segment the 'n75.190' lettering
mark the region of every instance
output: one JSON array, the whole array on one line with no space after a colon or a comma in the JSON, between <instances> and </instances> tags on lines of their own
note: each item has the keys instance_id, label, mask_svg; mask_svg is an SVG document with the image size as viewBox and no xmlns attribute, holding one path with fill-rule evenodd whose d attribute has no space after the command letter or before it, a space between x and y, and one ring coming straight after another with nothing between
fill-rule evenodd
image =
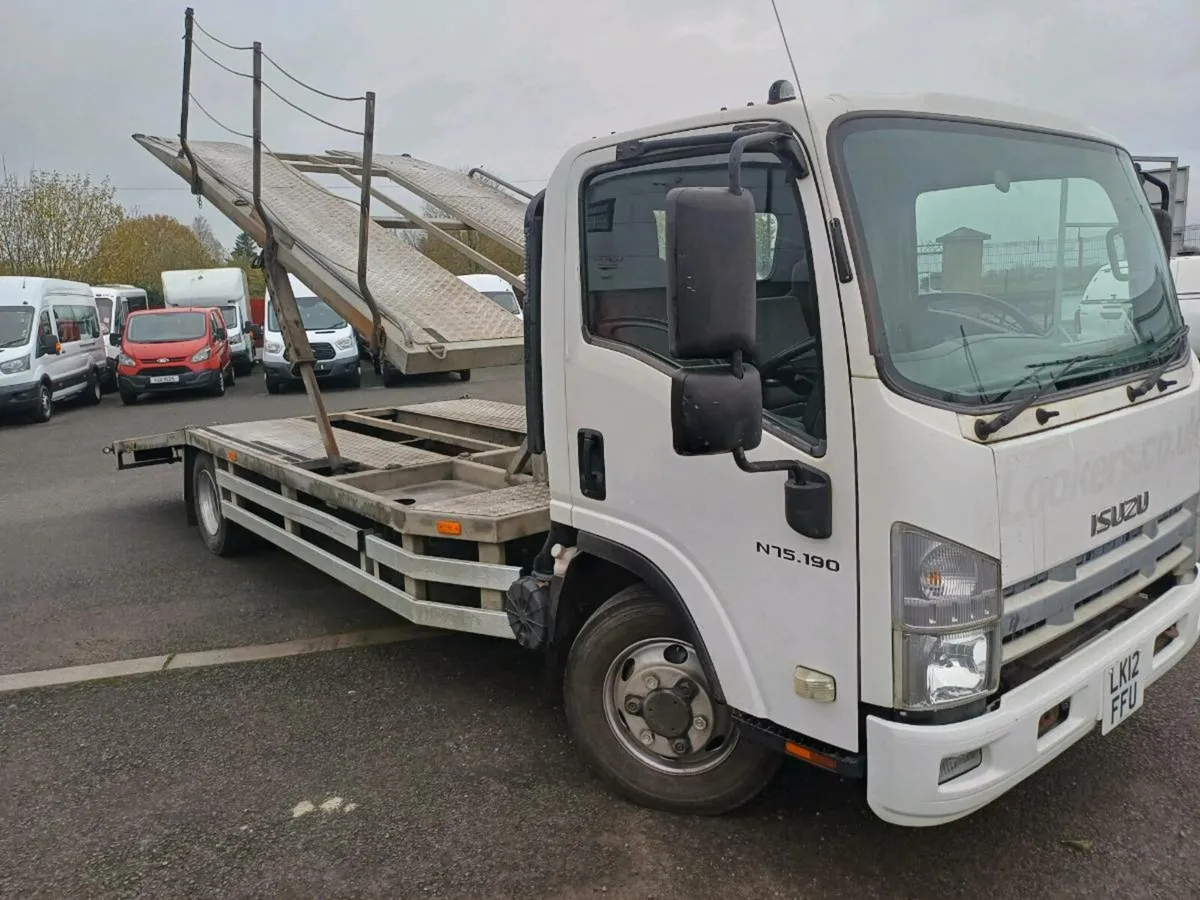
<instances>
[{"instance_id":1,"label":"'n75.190' lettering","mask_svg":"<svg viewBox=\"0 0 1200 900\"><path fill-rule=\"evenodd\" d=\"M789 548L762 542L756 542L756 552L788 562L792 562L818 569L823 569L835 573L840 571L840 564L836 559L806 552L797 551Z\"/></svg>"}]
</instances>

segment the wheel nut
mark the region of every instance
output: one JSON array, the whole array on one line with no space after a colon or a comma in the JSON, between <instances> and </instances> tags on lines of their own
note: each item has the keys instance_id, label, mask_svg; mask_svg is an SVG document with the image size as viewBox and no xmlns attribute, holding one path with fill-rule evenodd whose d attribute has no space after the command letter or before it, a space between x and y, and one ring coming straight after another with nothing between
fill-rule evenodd
<instances>
[{"instance_id":1,"label":"wheel nut","mask_svg":"<svg viewBox=\"0 0 1200 900\"><path fill-rule=\"evenodd\" d=\"M673 751L678 754L685 754L689 752L690 748L688 742L681 738L680 738L673 741L671 746Z\"/></svg>"},{"instance_id":2,"label":"wheel nut","mask_svg":"<svg viewBox=\"0 0 1200 900\"><path fill-rule=\"evenodd\" d=\"M632 715L640 715L642 708L642 703L641 698L634 696L630 696L625 699L624 706L625 711Z\"/></svg>"},{"instance_id":3,"label":"wheel nut","mask_svg":"<svg viewBox=\"0 0 1200 900\"><path fill-rule=\"evenodd\" d=\"M702 716L696 716L693 721L693 727L697 730L702 731L707 729L708 723L706 719Z\"/></svg>"},{"instance_id":4,"label":"wheel nut","mask_svg":"<svg viewBox=\"0 0 1200 900\"><path fill-rule=\"evenodd\" d=\"M643 730L640 735L640 739L643 744L648 745L652 744L654 741L654 736L652 732L648 730Z\"/></svg>"},{"instance_id":5,"label":"wheel nut","mask_svg":"<svg viewBox=\"0 0 1200 900\"><path fill-rule=\"evenodd\" d=\"M651 674L644 677L644 683L647 689L652 690L656 690L659 686L660 683L657 677Z\"/></svg>"}]
</instances>

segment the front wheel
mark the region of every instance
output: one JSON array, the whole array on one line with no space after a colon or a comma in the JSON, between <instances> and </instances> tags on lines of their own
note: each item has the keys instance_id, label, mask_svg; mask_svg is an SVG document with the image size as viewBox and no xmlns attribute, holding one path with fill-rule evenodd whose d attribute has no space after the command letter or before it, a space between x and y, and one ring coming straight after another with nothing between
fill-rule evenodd
<instances>
[{"instance_id":1,"label":"front wheel","mask_svg":"<svg viewBox=\"0 0 1200 900\"><path fill-rule=\"evenodd\" d=\"M41 382L39 386L34 406L30 414L34 422L45 423L49 421L53 415L54 407L51 386L46 382Z\"/></svg>"},{"instance_id":2,"label":"front wheel","mask_svg":"<svg viewBox=\"0 0 1200 900\"><path fill-rule=\"evenodd\" d=\"M569 653L564 680L565 711L574 740L591 766L620 794L644 806L674 812L716 815L742 806L760 792L777 772L783 757L762 744L743 739L727 707L715 701L699 657L678 617L646 585L636 584L614 595L584 624Z\"/></svg>"}]
</instances>

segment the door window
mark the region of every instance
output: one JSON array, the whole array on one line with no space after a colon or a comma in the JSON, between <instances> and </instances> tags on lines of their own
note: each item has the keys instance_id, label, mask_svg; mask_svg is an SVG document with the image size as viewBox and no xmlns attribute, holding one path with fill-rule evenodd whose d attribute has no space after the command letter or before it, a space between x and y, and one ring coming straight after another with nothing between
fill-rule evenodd
<instances>
[{"instance_id":1,"label":"door window","mask_svg":"<svg viewBox=\"0 0 1200 900\"><path fill-rule=\"evenodd\" d=\"M599 172L585 183L582 244L584 321L590 341L616 351L630 353L660 368L674 369L686 364L670 357L666 319L665 202L669 189L687 186L724 187L728 182L728 157L709 156ZM762 375L765 416L818 442L826 438L819 319L808 236L793 172L771 154L746 154L743 165L743 186L755 200L757 228L757 341L753 360Z\"/></svg>"},{"instance_id":2,"label":"door window","mask_svg":"<svg viewBox=\"0 0 1200 900\"><path fill-rule=\"evenodd\" d=\"M57 323L59 341L63 343L76 342L80 340L80 333L79 324L76 319L74 306L56 303L53 307L54 317Z\"/></svg>"},{"instance_id":3,"label":"door window","mask_svg":"<svg viewBox=\"0 0 1200 900\"><path fill-rule=\"evenodd\" d=\"M113 321L112 317L113 313L113 299L108 297L96 297L96 305L99 317L102 327L106 332L110 332Z\"/></svg>"},{"instance_id":4,"label":"door window","mask_svg":"<svg viewBox=\"0 0 1200 900\"><path fill-rule=\"evenodd\" d=\"M83 340L99 338L101 334L99 319L96 310L93 306L78 305L72 308L79 335L79 339Z\"/></svg>"}]
</instances>

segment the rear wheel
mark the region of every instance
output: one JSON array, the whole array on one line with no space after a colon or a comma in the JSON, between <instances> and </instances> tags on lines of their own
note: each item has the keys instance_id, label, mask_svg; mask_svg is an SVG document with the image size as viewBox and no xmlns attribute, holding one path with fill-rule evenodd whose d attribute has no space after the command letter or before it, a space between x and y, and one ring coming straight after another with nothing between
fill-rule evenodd
<instances>
[{"instance_id":1,"label":"rear wheel","mask_svg":"<svg viewBox=\"0 0 1200 900\"><path fill-rule=\"evenodd\" d=\"M403 375L389 362L386 359L381 362L380 366L383 383L387 387L395 387L399 386L403 379Z\"/></svg>"},{"instance_id":2,"label":"rear wheel","mask_svg":"<svg viewBox=\"0 0 1200 900\"><path fill-rule=\"evenodd\" d=\"M46 423L51 419L54 411L54 406L51 387L48 382L43 381L39 385L35 403L30 415L33 421L39 423Z\"/></svg>"},{"instance_id":3,"label":"rear wheel","mask_svg":"<svg viewBox=\"0 0 1200 900\"><path fill-rule=\"evenodd\" d=\"M196 518L203 541L214 554L224 557L231 556L248 548L253 542L253 535L240 526L226 519L221 509L220 492L216 479L215 461L209 454L197 457L192 473L193 487L193 500L195 507Z\"/></svg>"},{"instance_id":4,"label":"rear wheel","mask_svg":"<svg viewBox=\"0 0 1200 900\"><path fill-rule=\"evenodd\" d=\"M93 369L89 374L87 384L83 396L83 402L87 405L99 405L102 401L102 381L99 372Z\"/></svg>"},{"instance_id":5,"label":"rear wheel","mask_svg":"<svg viewBox=\"0 0 1200 900\"><path fill-rule=\"evenodd\" d=\"M458 376L460 381L466 382L471 380L471 369L458 370Z\"/></svg>"},{"instance_id":6,"label":"rear wheel","mask_svg":"<svg viewBox=\"0 0 1200 900\"><path fill-rule=\"evenodd\" d=\"M589 763L617 792L641 805L674 812L718 815L742 805L758 794L778 771L783 756L760 744L742 738L728 708L714 700L700 658L679 618L644 584L634 585L613 596L584 624L569 653L564 682L565 711L574 740Z\"/></svg>"}]
</instances>

